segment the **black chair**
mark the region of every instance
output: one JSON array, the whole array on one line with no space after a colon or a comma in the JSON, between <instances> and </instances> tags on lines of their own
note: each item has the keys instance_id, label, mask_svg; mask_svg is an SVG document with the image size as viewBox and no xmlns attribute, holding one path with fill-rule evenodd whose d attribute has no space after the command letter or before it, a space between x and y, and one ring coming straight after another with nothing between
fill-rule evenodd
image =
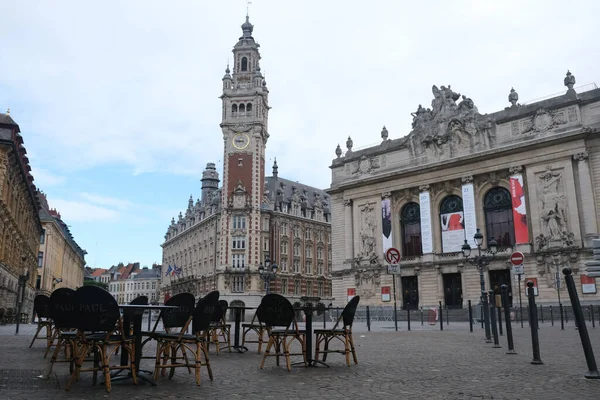
<instances>
[{"instance_id":1,"label":"black chair","mask_svg":"<svg viewBox=\"0 0 600 400\"><path fill-rule=\"evenodd\" d=\"M270 356L276 356L276 365L279 365L279 357L285 357L287 369L291 370L290 355L302 355L305 366L307 366L305 341L307 332L299 330L293 306L286 298L278 294L267 294L263 298L257 311L259 320L265 324L269 339L268 343L259 368L263 369L266 358ZM295 341L299 341L302 350L301 353L290 353L291 344ZM269 354L273 346L275 349L275 354ZM278 327L280 329L273 329Z\"/></svg>"},{"instance_id":2,"label":"black chair","mask_svg":"<svg viewBox=\"0 0 600 400\"><path fill-rule=\"evenodd\" d=\"M124 333L118 303L108 291L96 286L83 286L75 291L75 313L77 320L78 337L77 341L80 348L73 372L65 390L70 390L72 384L78 377L80 372L89 371L94 372L94 381L98 371L102 371L105 379L105 387L107 392L111 392L111 370L129 370L134 383L137 384L137 380L135 364L135 347L133 338L127 338ZM111 357L119 347L124 347L128 354L126 365L110 365ZM94 354L94 365L89 368L81 369L86 356L91 350Z\"/></svg>"},{"instance_id":3,"label":"black chair","mask_svg":"<svg viewBox=\"0 0 600 400\"><path fill-rule=\"evenodd\" d=\"M76 346L77 333L76 329L77 323L77 316L75 310L75 290L68 288L59 288L51 293L49 305L49 314L53 324L53 333L50 346L47 347L44 357L46 357L52 345L56 347L51 358L49 368L44 375L49 377L55 362L69 362L71 373L73 370L73 366L77 352L77 344ZM65 360L57 360L62 348L65 352Z\"/></svg>"},{"instance_id":4,"label":"black chair","mask_svg":"<svg viewBox=\"0 0 600 400\"><path fill-rule=\"evenodd\" d=\"M352 333L352 326L355 314L360 298L359 296L355 296L348 302L337 321L332 329L315 329L314 331L316 338L315 360L319 361L319 355L323 353L323 362L326 361L328 353L338 353L345 354L347 366L350 366L350 353L352 354L354 363L358 364ZM329 342L334 339L338 339L344 343L344 350L329 350ZM321 343L324 343L324 349L321 353L320 348ZM341 321L343 324L343 328L337 328Z\"/></svg>"},{"instance_id":5,"label":"black chair","mask_svg":"<svg viewBox=\"0 0 600 400\"><path fill-rule=\"evenodd\" d=\"M231 353L231 324L226 323L226 314L228 307L228 302L225 300L219 300L212 318L208 333L209 341L216 345L216 353L219 354L220 350L220 337L222 337L224 342L227 343L227 347Z\"/></svg>"},{"instance_id":6,"label":"black chair","mask_svg":"<svg viewBox=\"0 0 600 400\"><path fill-rule=\"evenodd\" d=\"M175 367L186 367L189 373L193 367L195 370L196 385L200 385L200 367L206 365L211 382L213 379L213 375L209 360L207 343L208 345L209 332L211 321L218 306L219 292L215 290L199 300L194 310L192 315L179 333L160 333L156 335L157 345L156 362L154 379L158 381L159 371L162 370L164 375L165 369L170 368L169 380L174 374ZM191 322L192 328L192 334L187 334L186 329ZM188 353L193 354L194 359L194 363L190 363L188 357ZM181 351L181 356L177 356L179 351ZM195 344L195 349L191 346ZM182 359L182 363L177 361ZM204 356L204 362L201 361Z\"/></svg>"},{"instance_id":7,"label":"black chair","mask_svg":"<svg viewBox=\"0 0 600 400\"><path fill-rule=\"evenodd\" d=\"M34 299L34 306L33 310L34 316L37 315L38 321L38 326L33 338L30 344L29 348L31 348L38 336L42 329L45 329L46 335L45 339L47 343L46 349L50 348L52 344L52 321L50 318L50 311L49 307L50 301L50 297L45 295L37 295Z\"/></svg>"},{"instance_id":8,"label":"black chair","mask_svg":"<svg viewBox=\"0 0 600 400\"><path fill-rule=\"evenodd\" d=\"M266 332L266 328L264 324L258 318L260 305L256 311L250 323L242 324L243 333L242 338L242 347L247 343L258 343L258 352L260 355L262 348L264 341L264 333ZM257 340L248 340L246 337L249 332L255 332L257 335Z\"/></svg>"}]
</instances>

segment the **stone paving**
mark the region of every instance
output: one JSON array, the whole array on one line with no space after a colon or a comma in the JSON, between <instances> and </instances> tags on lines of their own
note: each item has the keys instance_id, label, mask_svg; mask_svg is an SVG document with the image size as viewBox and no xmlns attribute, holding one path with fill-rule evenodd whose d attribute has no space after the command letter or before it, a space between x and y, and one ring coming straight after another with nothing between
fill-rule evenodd
<instances>
[{"instance_id":1,"label":"stone paving","mask_svg":"<svg viewBox=\"0 0 600 400\"><path fill-rule=\"evenodd\" d=\"M68 377L68 365L62 362L55 366L56 376L47 383L34 377L46 366L43 356L44 341L37 341L33 348L28 348L35 325L23 325L19 336L14 336L14 326L0 326L0 399L103 399L107 398L148 399L200 398L211 399L291 399L312 398L335 399L387 399L400 397L406 399L600 399L600 380L586 380L583 376L587 369L578 334L571 322L563 332L559 326L542 325L539 331L542 365L531 365L530 329L514 327L516 355L507 355L506 336L500 337L501 349L496 349L482 340L483 332L478 325L471 334L466 323L450 323L443 332L427 324L413 323L413 332L406 331L406 323L399 324L400 331L395 333L393 321L381 321L373 325L373 332L367 332L364 324L356 324L355 333L359 364L347 368L342 355L331 354L328 359L331 368L295 368L290 372L275 366L274 358L268 359L264 370L257 369L260 359L253 344L250 351L244 354L223 352L219 356L210 351L215 381L208 381L206 370L202 370L202 384L199 388L185 369L179 368L172 380L161 378L155 388L143 382L136 386L129 381L114 382L112 393L107 394L101 384L92 387L90 373L82 374L82 380L74 384L70 392L64 390ZM600 362L600 328L592 329L588 322L592 343ZM151 369L153 360L143 360L142 369ZM146 355L153 354L154 347L144 348Z\"/></svg>"}]
</instances>

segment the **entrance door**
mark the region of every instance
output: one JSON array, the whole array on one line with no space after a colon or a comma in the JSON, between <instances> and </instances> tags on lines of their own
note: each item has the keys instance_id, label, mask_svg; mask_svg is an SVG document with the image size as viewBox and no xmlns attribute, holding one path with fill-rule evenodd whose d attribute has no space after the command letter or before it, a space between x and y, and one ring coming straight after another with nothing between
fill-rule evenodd
<instances>
[{"instance_id":1,"label":"entrance door","mask_svg":"<svg viewBox=\"0 0 600 400\"><path fill-rule=\"evenodd\" d=\"M443 274L443 278L444 294L445 305L449 308L462 308L462 292L461 273L451 273L449 274Z\"/></svg>"},{"instance_id":2,"label":"entrance door","mask_svg":"<svg viewBox=\"0 0 600 400\"><path fill-rule=\"evenodd\" d=\"M512 294L511 279L510 270L506 269L500 270L489 270L490 284L490 289L486 290L493 290L495 295L501 295L501 285L506 284L508 287L509 301L509 305L512 306Z\"/></svg>"},{"instance_id":3,"label":"entrance door","mask_svg":"<svg viewBox=\"0 0 600 400\"><path fill-rule=\"evenodd\" d=\"M407 310L409 306L411 310L414 309L418 309L419 300L418 287L418 283L417 276L405 276L401 278L401 282L403 305L403 309Z\"/></svg>"}]
</instances>

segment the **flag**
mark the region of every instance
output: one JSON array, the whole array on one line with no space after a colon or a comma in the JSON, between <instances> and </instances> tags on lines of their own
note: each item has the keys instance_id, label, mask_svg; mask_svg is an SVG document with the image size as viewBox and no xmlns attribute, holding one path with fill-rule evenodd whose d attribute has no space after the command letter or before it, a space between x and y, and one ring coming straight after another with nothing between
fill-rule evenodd
<instances>
[{"instance_id":1,"label":"flag","mask_svg":"<svg viewBox=\"0 0 600 400\"><path fill-rule=\"evenodd\" d=\"M165 276L168 276L172 271L173 270L171 266L169 265L168 264L168 268L166 272Z\"/></svg>"},{"instance_id":2,"label":"flag","mask_svg":"<svg viewBox=\"0 0 600 400\"><path fill-rule=\"evenodd\" d=\"M178 276L179 275L182 273L182 268L175 267L175 272Z\"/></svg>"},{"instance_id":3,"label":"flag","mask_svg":"<svg viewBox=\"0 0 600 400\"><path fill-rule=\"evenodd\" d=\"M177 268L175 264L174 264L172 269L171 276L175 275L175 274L177 270Z\"/></svg>"}]
</instances>

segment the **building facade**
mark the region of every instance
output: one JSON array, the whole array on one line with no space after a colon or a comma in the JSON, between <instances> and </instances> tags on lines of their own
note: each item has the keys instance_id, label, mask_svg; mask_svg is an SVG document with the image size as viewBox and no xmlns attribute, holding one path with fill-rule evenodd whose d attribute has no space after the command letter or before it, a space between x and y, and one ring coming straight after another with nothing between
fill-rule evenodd
<instances>
[{"instance_id":1,"label":"building facade","mask_svg":"<svg viewBox=\"0 0 600 400\"><path fill-rule=\"evenodd\" d=\"M31 315L35 293L36 269L40 238L42 233L42 227L38 213L39 205L24 143L19 127L8 113L4 114L0 113L0 307L16 309L20 276L28 276L25 286L25 293L22 311Z\"/></svg>"},{"instance_id":2,"label":"building facade","mask_svg":"<svg viewBox=\"0 0 600 400\"><path fill-rule=\"evenodd\" d=\"M509 95L510 106L498 112L481 115L472 100L453 91L450 86L433 89L432 107L426 109L420 106L413 114L412 130L407 136L391 140L384 126L380 145L356 151L349 136L344 155L339 145L332 166L332 182L330 190L333 218L333 283L335 303L341 305L354 295L361 295L361 304L384 305L391 301L392 275L388 275L384 255L389 248L399 249L401 277L397 277L397 298L403 308L436 306L440 303L449 307L466 307L468 300L478 304L481 291L479 269L464 259L461 249L466 239L474 256L478 254L473 238L478 228L483 235L482 253L492 257L484 272L485 290L497 290L503 283L508 285L513 305L520 287L525 300L525 281L534 281L539 303L558 303L558 294L568 301L562 273L555 274L566 265L573 268L581 301L589 304L599 301L595 280L585 276L584 263L591 258L591 240L598 237L600 186L600 91L595 85L574 89L575 77L568 72L563 82L568 89L565 94L523 105L518 104L518 94L512 89ZM511 270L509 259L513 250L525 253L523 280ZM492 238L498 243L499 251L494 255L487 253L487 244Z\"/></svg>"},{"instance_id":3,"label":"building facade","mask_svg":"<svg viewBox=\"0 0 600 400\"><path fill-rule=\"evenodd\" d=\"M74 289L83 286L85 267L85 256L87 252L76 243L68 227L57 210L49 207L46 195L38 190L37 195L41 204L39 215L43 229L40 241L38 255L38 271L35 285L37 292L49 295L54 289L64 287Z\"/></svg>"},{"instance_id":4,"label":"building facade","mask_svg":"<svg viewBox=\"0 0 600 400\"><path fill-rule=\"evenodd\" d=\"M265 177L265 150L268 139L269 90L261 72L259 46L252 37L253 27L247 18L242 27L242 35L233 49L233 63L231 71L228 65L223 80L221 127L224 141L223 185L219 187L220 180L214 164L208 163L202 178L202 196L196 202L190 197L185 215L181 212L177 221L173 219L167 231L163 245L163 294L170 295L185 291L200 296L218 288L222 298L250 305L257 305L266 289L257 269L268 260L279 265L277 276L270 284L270 290L299 300L303 296L317 296L326 299L331 297L330 274L330 222L329 197L324 191L279 177L277 162L273 162L273 175Z\"/></svg>"},{"instance_id":5,"label":"building facade","mask_svg":"<svg viewBox=\"0 0 600 400\"><path fill-rule=\"evenodd\" d=\"M120 304L127 303L140 296L147 296L148 300L150 304L157 304L160 295L161 273L161 266L156 264L149 268L145 266L141 268L139 263L130 263L126 265L121 263L108 269L99 269L92 271L92 275L96 281L106 283L109 291Z\"/></svg>"}]
</instances>

